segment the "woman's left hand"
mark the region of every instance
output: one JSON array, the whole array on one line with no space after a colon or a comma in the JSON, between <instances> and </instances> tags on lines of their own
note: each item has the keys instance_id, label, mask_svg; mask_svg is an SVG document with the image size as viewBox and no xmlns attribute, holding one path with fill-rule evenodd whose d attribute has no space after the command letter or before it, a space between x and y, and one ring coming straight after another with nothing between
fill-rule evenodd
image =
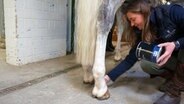
<instances>
[{"instance_id":1,"label":"woman's left hand","mask_svg":"<svg viewBox=\"0 0 184 104\"><path fill-rule=\"evenodd\" d=\"M157 46L162 47L166 48L165 49L165 50L164 54L159 57L157 61L158 66L161 66L165 64L171 56L173 51L174 51L175 47L175 46L174 42L167 42L165 43L160 44Z\"/></svg>"}]
</instances>

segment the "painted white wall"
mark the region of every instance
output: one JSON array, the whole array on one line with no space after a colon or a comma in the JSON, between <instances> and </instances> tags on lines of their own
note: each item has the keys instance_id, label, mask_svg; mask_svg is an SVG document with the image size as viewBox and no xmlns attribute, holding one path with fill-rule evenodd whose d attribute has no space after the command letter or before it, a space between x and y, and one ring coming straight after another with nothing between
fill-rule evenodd
<instances>
[{"instance_id":1,"label":"painted white wall","mask_svg":"<svg viewBox=\"0 0 184 104\"><path fill-rule=\"evenodd\" d=\"M21 65L25 64L39 61L66 55L66 45L67 23L67 0L4 0L5 25L6 41L6 46L7 62L14 65Z\"/></svg>"}]
</instances>

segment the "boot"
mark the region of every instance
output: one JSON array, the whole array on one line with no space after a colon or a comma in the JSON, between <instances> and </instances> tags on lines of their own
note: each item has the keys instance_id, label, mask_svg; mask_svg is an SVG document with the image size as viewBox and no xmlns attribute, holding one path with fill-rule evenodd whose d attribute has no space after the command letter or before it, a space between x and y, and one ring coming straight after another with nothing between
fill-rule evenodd
<instances>
[{"instance_id":1,"label":"boot","mask_svg":"<svg viewBox=\"0 0 184 104\"><path fill-rule=\"evenodd\" d=\"M181 100L181 91L184 91L184 75L183 77L184 71L184 64L178 64L176 70L176 71L172 79L167 83L166 83L165 87L164 91L165 89L165 94L157 100L154 104L179 104Z\"/></svg>"}]
</instances>

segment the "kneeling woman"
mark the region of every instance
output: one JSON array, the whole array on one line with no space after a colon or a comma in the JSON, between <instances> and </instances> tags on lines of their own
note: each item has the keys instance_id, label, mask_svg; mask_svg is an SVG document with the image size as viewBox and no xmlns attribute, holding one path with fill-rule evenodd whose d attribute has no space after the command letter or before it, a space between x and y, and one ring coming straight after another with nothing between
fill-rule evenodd
<instances>
[{"instance_id":1,"label":"kneeling woman","mask_svg":"<svg viewBox=\"0 0 184 104\"><path fill-rule=\"evenodd\" d=\"M124 60L105 76L105 80L108 82L110 80L114 81L122 74L128 70L136 63L137 59L135 51L138 43L142 41L150 43L155 43L159 44L159 47L164 47L165 51L163 55L158 59L156 64L151 63L146 61L141 61L141 66L144 71L148 73L152 76L167 76L167 82L164 87L165 94L153 104L179 104L181 99L181 93L184 89L184 9L182 6L174 4L168 5L163 5L152 8L146 0L134 0L127 5L125 12L127 23L125 27L123 36L124 36L127 42L129 42L132 48L131 49L128 56Z\"/></svg>"}]
</instances>

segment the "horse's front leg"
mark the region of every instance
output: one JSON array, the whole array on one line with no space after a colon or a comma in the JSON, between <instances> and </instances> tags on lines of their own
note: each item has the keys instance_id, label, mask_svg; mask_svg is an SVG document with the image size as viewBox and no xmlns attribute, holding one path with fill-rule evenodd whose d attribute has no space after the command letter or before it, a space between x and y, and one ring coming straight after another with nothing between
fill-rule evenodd
<instances>
[{"instance_id":1,"label":"horse's front leg","mask_svg":"<svg viewBox=\"0 0 184 104\"><path fill-rule=\"evenodd\" d=\"M123 1L124 0L103 0L103 2L99 9L99 13L97 23L97 36L96 45L95 58L93 68L93 73L95 81L95 85L92 94L99 99L106 99L110 97L104 77L105 73L105 53L106 43L107 37L111 27L112 27L115 15L115 13L120 6Z\"/></svg>"},{"instance_id":2,"label":"horse's front leg","mask_svg":"<svg viewBox=\"0 0 184 104\"><path fill-rule=\"evenodd\" d=\"M93 73L95 81L95 85L92 93L94 97L98 97L96 98L103 100L101 99L106 99L110 97L110 95L107 89L107 87L106 83L104 79L105 71L105 52L106 44L107 36L108 32L104 34L99 34L97 35L96 48L95 57L93 69Z\"/></svg>"}]
</instances>

